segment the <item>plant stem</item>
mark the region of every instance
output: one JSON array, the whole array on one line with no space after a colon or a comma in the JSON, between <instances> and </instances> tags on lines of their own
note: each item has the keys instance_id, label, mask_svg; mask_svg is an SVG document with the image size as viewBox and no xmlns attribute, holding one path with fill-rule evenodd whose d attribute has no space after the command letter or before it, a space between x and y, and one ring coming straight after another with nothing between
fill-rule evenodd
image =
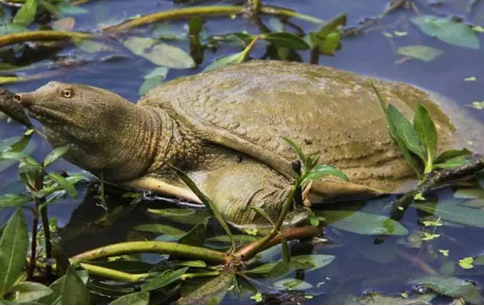
<instances>
[{"instance_id":1,"label":"plant stem","mask_svg":"<svg viewBox=\"0 0 484 306\"><path fill-rule=\"evenodd\" d=\"M42 226L44 234L45 245L46 259L47 266L46 267L46 278L49 279L52 275L51 258L52 260L52 250L50 230L49 220L48 216L47 205L40 205L40 210ZM44 170L42 167L38 180L38 184L36 183L36 191L42 190L43 184ZM36 199L36 204L38 200L39 204L40 203L44 202L44 199Z\"/></svg>"},{"instance_id":2,"label":"plant stem","mask_svg":"<svg viewBox=\"0 0 484 306\"><path fill-rule=\"evenodd\" d=\"M217 276L222 274L222 271L211 271L209 272L191 273L187 273L182 275L180 278L181 280L185 280L189 279L205 277L210 277Z\"/></svg>"},{"instance_id":3,"label":"plant stem","mask_svg":"<svg viewBox=\"0 0 484 306\"><path fill-rule=\"evenodd\" d=\"M29 31L25 32L13 33L0 36L0 47L2 47L18 43L21 43L29 41L55 41L73 39L82 39L91 38L94 36L91 34L78 32L58 31Z\"/></svg>"},{"instance_id":4,"label":"plant stem","mask_svg":"<svg viewBox=\"0 0 484 306\"><path fill-rule=\"evenodd\" d=\"M282 226L286 216L291 206L292 206L296 191L299 187L299 184L295 184L292 188L291 191L283 205L281 213L275 225L269 234L259 240L240 250L235 253L235 257L239 257L243 260L249 260L258 253L258 251L265 247L266 244L270 242L273 238L277 236L279 231Z\"/></svg>"},{"instance_id":5,"label":"plant stem","mask_svg":"<svg viewBox=\"0 0 484 306\"><path fill-rule=\"evenodd\" d=\"M190 7L172 10L164 11L146 15L140 17L125 21L117 25L109 27L104 30L107 32L115 32L128 30L133 28L152 23L180 19L184 19L196 16L217 16L236 15L246 12L246 6L201 6L199 7ZM265 6L261 6L259 12L264 14L273 15L278 15L286 17L292 17L315 23L323 23L323 20L310 16L298 13L292 10L285 9Z\"/></svg>"},{"instance_id":6,"label":"plant stem","mask_svg":"<svg viewBox=\"0 0 484 306\"><path fill-rule=\"evenodd\" d=\"M114 280L129 282L140 282L152 275L152 274L148 273L140 274L132 274L107 268L94 265L85 263L81 263L80 266L84 269L88 271L90 276L92 275L102 277L109 279Z\"/></svg>"},{"instance_id":7,"label":"plant stem","mask_svg":"<svg viewBox=\"0 0 484 306\"><path fill-rule=\"evenodd\" d=\"M413 201L415 196L418 194L424 194L437 186L449 181L465 177L484 169L484 157L481 157L467 164L453 169L437 171L429 174L423 181L419 183L415 189L405 194L400 198L392 203L392 213L389 217L397 221L401 219L404 212Z\"/></svg>"},{"instance_id":8,"label":"plant stem","mask_svg":"<svg viewBox=\"0 0 484 306\"><path fill-rule=\"evenodd\" d=\"M70 258L71 261L85 261L114 256L137 253L154 253L174 255L194 259L205 260L220 263L229 263L229 257L224 253L205 248L186 245L170 242L148 241L138 241L136 242L127 242L109 245L95 249L82 253Z\"/></svg>"},{"instance_id":9,"label":"plant stem","mask_svg":"<svg viewBox=\"0 0 484 306\"><path fill-rule=\"evenodd\" d=\"M35 269L36 256L37 240L37 232L39 217L39 209L40 203L39 199L35 196L35 207L33 213L32 231L31 246L31 250L29 264L27 274L27 280L33 281L33 276Z\"/></svg>"}]
</instances>

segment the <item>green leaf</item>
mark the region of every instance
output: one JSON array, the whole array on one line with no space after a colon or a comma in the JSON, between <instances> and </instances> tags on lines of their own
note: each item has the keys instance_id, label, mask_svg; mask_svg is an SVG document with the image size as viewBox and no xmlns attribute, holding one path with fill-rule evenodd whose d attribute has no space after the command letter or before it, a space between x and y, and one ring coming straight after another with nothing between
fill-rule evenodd
<instances>
[{"instance_id":1,"label":"green leaf","mask_svg":"<svg viewBox=\"0 0 484 306\"><path fill-rule=\"evenodd\" d=\"M433 161L437 147L438 139L438 135L433 121L429 114L427 109L420 103L418 103L414 116L413 123L414 128L422 145L424 146L427 153L427 164L431 165ZM430 166L429 171L432 170Z\"/></svg>"},{"instance_id":2,"label":"green leaf","mask_svg":"<svg viewBox=\"0 0 484 306\"><path fill-rule=\"evenodd\" d=\"M303 152L302 151L300 147L295 144L292 140L286 137L282 137L284 141L288 144L297 155L303 164L306 169L307 167L307 158ZM307 170L309 170L308 168Z\"/></svg>"},{"instance_id":3,"label":"green leaf","mask_svg":"<svg viewBox=\"0 0 484 306\"><path fill-rule=\"evenodd\" d=\"M478 289L471 283L461 279L455 277L435 276L427 276L421 278L415 279L410 282L413 284L421 284L423 287L428 288L440 294L451 297L456 298L461 298L465 301L472 304L480 304L484 301Z\"/></svg>"},{"instance_id":4,"label":"green leaf","mask_svg":"<svg viewBox=\"0 0 484 306\"><path fill-rule=\"evenodd\" d=\"M473 153L472 152L465 148L464 149L458 150L449 150L442 153L435 159L434 163L442 163L448 160L458 157L471 155Z\"/></svg>"},{"instance_id":5,"label":"green leaf","mask_svg":"<svg viewBox=\"0 0 484 306\"><path fill-rule=\"evenodd\" d=\"M474 259L471 257L465 257L467 258L460 259L458 263L463 269L472 269L474 267L473 264Z\"/></svg>"},{"instance_id":6,"label":"green leaf","mask_svg":"<svg viewBox=\"0 0 484 306\"><path fill-rule=\"evenodd\" d=\"M67 179L62 176L58 174L53 173L49 173L48 176L50 178L57 183L60 187L68 192L71 197L76 198L77 196L77 191L73 185L67 181Z\"/></svg>"},{"instance_id":7,"label":"green leaf","mask_svg":"<svg viewBox=\"0 0 484 306\"><path fill-rule=\"evenodd\" d=\"M385 216L377 215L356 211L346 211L342 210L340 211L317 211L316 214L325 218L324 222L333 227L342 230L364 235L408 235L408 230L396 221Z\"/></svg>"},{"instance_id":8,"label":"green leaf","mask_svg":"<svg viewBox=\"0 0 484 306\"><path fill-rule=\"evenodd\" d=\"M175 265L180 266L190 267L199 268L206 268L207 266L207 265L204 261L198 260L195 260L191 261L187 261L179 262Z\"/></svg>"},{"instance_id":9,"label":"green leaf","mask_svg":"<svg viewBox=\"0 0 484 306\"><path fill-rule=\"evenodd\" d=\"M175 208L173 209L148 209L148 212L158 215L162 217L170 218L171 217L178 217L191 216L196 214L198 212L194 209L188 208L179 209L181 208Z\"/></svg>"},{"instance_id":10,"label":"green leaf","mask_svg":"<svg viewBox=\"0 0 484 306\"><path fill-rule=\"evenodd\" d=\"M25 257L27 253L29 237L28 236L25 218L21 209L17 209L14 214L10 219L7 224L0 239L0 296L5 296L5 295L16 281L20 275L25 265L26 261Z\"/></svg>"},{"instance_id":11,"label":"green leaf","mask_svg":"<svg viewBox=\"0 0 484 306\"><path fill-rule=\"evenodd\" d=\"M44 167L46 167L48 166L61 157L67 153L70 147L71 146L63 146L55 149L46 156L43 163Z\"/></svg>"},{"instance_id":12,"label":"green leaf","mask_svg":"<svg viewBox=\"0 0 484 306\"><path fill-rule=\"evenodd\" d=\"M149 301L150 293L141 291L142 292L137 292L129 294L122 296L115 300L108 304L111 305L148 305Z\"/></svg>"},{"instance_id":13,"label":"green leaf","mask_svg":"<svg viewBox=\"0 0 484 306\"><path fill-rule=\"evenodd\" d=\"M102 52L111 50L112 49L108 46L102 43L98 42L94 40L86 39L73 39L71 40L75 43L76 47L85 52L90 54Z\"/></svg>"},{"instance_id":14,"label":"green leaf","mask_svg":"<svg viewBox=\"0 0 484 306\"><path fill-rule=\"evenodd\" d=\"M273 221L267 213L263 208L252 205L251 204L250 209L256 210L255 211L257 212L263 217L273 226L275 225Z\"/></svg>"},{"instance_id":15,"label":"green leaf","mask_svg":"<svg viewBox=\"0 0 484 306\"><path fill-rule=\"evenodd\" d=\"M462 166L470 162L470 160L465 156L459 156L461 157L457 157L449 159L442 163L435 164L434 167L436 169L451 169Z\"/></svg>"},{"instance_id":16,"label":"green leaf","mask_svg":"<svg viewBox=\"0 0 484 306\"><path fill-rule=\"evenodd\" d=\"M296 290L303 291L309 289L310 289L314 286L302 280L296 279L283 279L279 281L278 281L273 284L274 288L275 288L279 290Z\"/></svg>"},{"instance_id":17,"label":"green leaf","mask_svg":"<svg viewBox=\"0 0 484 306\"><path fill-rule=\"evenodd\" d=\"M215 203L199 189L193 181L181 170L171 165L170 164L171 169L179 176L190 189L202 202L206 207L210 209L214 217L215 217L231 240L233 248L235 248L235 245L232 234L220 211Z\"/></svg>"},{"instance_id":18,"label":"green leaf","mask_svg":"<svg viewBox=\"0 0 484 306\"><path fill-rule=\"evenodd\" d=\"M150 48L155 44L156 40L152 38L131 36L127 39L123 41L123 44L132 52L137 55L142 56L144 55L144 51L149 48Z\"/></svg>"},{"instance_id":19,"label":"green leaf","mask_svg":"<svg viewBox=\"0 0 484 306\"><path fill-rule=\"evenodd\" d=\"M475 33L468 25L445 18L441 18L430 15L423 15L412 18L412 21L421 31L430 36L435 37L442 41L453 45L477 50L480 48L479 39Z\"/></svg>"},{"instance_id":20,"label":"green leaf","mask_svg":"<svg viewBox=\"0 0 484 306\"><path fill-rule=\"evenodd\" d=\"M220 303L233 283L235 278L235 274L231 272L226 272L213 279L208 281L204 284L186 296L180 298L177 302L177 304L183 305L191 305L195 304L200 305L216 305Z\"/></svg>"},{"instance_id":21,"label":"green leaf","mask_svg":"<svg viewBox=\"0 0 484 306\"><path fill-rule=\"evenodd\" d=\"M297 50L308 50L310 47L302 38L294 34L287 32L279 32L277 33L273 33L263 34L262 37L265 40L271 43L284 47Z\"/></svg>"},{"instance_id":22,"label":"green leaf","mask_svg":"<svg viewBox=\"0 0 484 306\"><path fill-rule=\"evenodd\" d=\"M85 14L89 12L89 11L79 6L77 6L67 3L62 3L62 4L58 6L60 14L65 15L72 15Z\"/></svg>"},{"instance_id":23,"label":"green leaf","mask_svg":"<svg viewBox=\"0 0 484 306\"><path fill-rule=\"evenodd\" d=\"M37 6L38 8L37 0L27 0L19 10L16 14L13 20L14 24L23 26L27 27L28 26L35 20L35 16L37 12Z\"/></svg>"},{"instance_id":24,"label":"green leaf","mask_svg":"<svg viewBox=\"0 0 484 306\"><path fill-rule=\"evenodd\" d=\"M426 157L424 149L415 130L407 119L401 114L399 110L392 105L388 105L388 111L390 119L393 123L397 137L402 140L406 148L421 158L425 163Z\"/></svg>"},{"instance_id":25,"label":"green leaf","mask_svg":"<svg viewBox=\"0 0 484 306\"><path fill-rule=\"evenodd\" d=\"M437 203L424 203L420 202L412 204L418 209L434 215L448 221L464 224L472 226L484 228L484 210L463 206L458 205L455 201L451 200L447 201L444 200Z\"/></svg>"},{"instance_id":26,"label":"green leaf","mask_svg":"<svg viewBox=\"0 0 484 306\"><path fill-rule=\"evenodd\" d=\"M206 67L205 66L204 72L212 71L220 68L223 67L234 64L241 63L246 59L246 52L243 51L238 53L224 57L221 58L212 63Z\"/></svg>"},{"instance_id":27,"label":"green leaf","mask_svg":"<svg viewBox=\"0 0 484 306\"><path fill-rule=\"evenodd\" d=\"M435 48L430 47L421 45L413 45L411 46L406 46L398 48L396 52L401 55L406 56L424 61L425 62L431 62L445 53L442 50Z\"/></svg>"},{"instance_id":28,"label":"green leaf","mask_svg":"<svg viewBox=\"0 0 484 306\"><path fill-rule=\"evenodd\" d=\"M178 280L189 268L190 267L185 267L180 269L172 271L168 271L154 277L150 282L143 286L142 287L142 291L150 291L158 289L166 286Z\"/></svg>"},{"instance_id":29,"label":"green leaf","mask_svg":"<svg viewBox=\"0 0 484 306\"><path fill-rule=\"evenodd\" d=\"M288 273L293 270L301 269L307 271L313 271L321 268L325 266L330 264L335 258L335 256L329 255L317 254L312 255L304 255L292 256L290 261ZM246 271L246 273L251 274L269 274L280 264L284 261L273 261L275 262L270 262L257 267Z\"/></svg>"},{"instance_id":30,"label":"green leaf","mask_svg":"<svg viewBox=\"0 0 484 306\"><path fill-rule=\"evenodd\" d=\"M194 227L191 230L178 240L178 243L188 245L199 246L203 246L203 243L206 237L206 229L205 222L203 222L198 224Z\"/></svg>"},{"instance_id":31,"label":"green leaf","mask_svg":"<svg viewBox=\"0 0 484 306\"><path fill-rule=\"evenodd\" d=\"M173 236L182 236L186 234L186 232L182 230L173 227L165 224L145 224L143 225L135 226L134 229L138 231L143 231L152 232L158 234L167 234Z\"/></svg>"},{"instance_id":32,"label":"green leaf","mask_svg":"<svg viewBox=\"0 0 484 306\"><path fill-rule=\"evenodd\" d=\"M89 300L90 298L89 291L79 276L74 267L70 266L60 282L60 304L67 305L89 305ZM53 289L54 293L56 291Z\"/></svg>"},{"instance_id":33,"label":"green leaf","mask_svg":"<svg viewBox=\"0 0 484 306\"><path fill-rule=\"evenodd\" d=\"M32 196L28 195L14 194L3 194L5 195L0 196L0 208L14 207L18 207L30 202L33 201L33 200Z\"/></svg>"},{"instance_id":34,"label":"green leaf","mask_svg":"<svg viewBox=\"0 0 484 306\"><path fill-rule=\"evenodd\" d=\"M190 18L190 19L188 23L189 34L192 35L199 35L199 34L203 29L203 27L206 22L206 20L201 16L197 16Z\"/></svg>"},{"instance_id":35,"label":"green leaf","mask_svg":"<svg viewBox=\"0 0 484 306\"><path fill-rule=\"evenodd\" d=\"M302 184L308 183L311 181L317 180L324 177L329 176L335 176L343 180L348 181L347 177L344 173L337 169L331 166L325 165L317 165L311 170L309 172L302 182Z\"/></svg>"},{"instance_id":36,"label":"green leaf","mask_svg":"<svg viewBox=\"0 0 484 306\"><path fill-rule=\"evenodd\" d=\"M169 68L165 67L157 67L150 72L146 75L144 77L145 80L140 87L138 93L140 95L142 95L146 93L153 88L157 86L165 80L169 70Z\"/></svg>"},{"instance_id":37,"label":"green leaf","mask_svg":"<svg viewBox=\"0 0 484 306\"><path fill-rule=\"evenodd\" d=\"M6 300L14 304L32 304L36 301L43 297L50 295L53 291L48 287L40 283L30 282L24 281L17 284L10 288L7 299Z\"/></svg>"},{"instance_id":38,"label":"green leaf","mask_svg":"<svg viewBox=\"0 0 484 306\"><path fill-rule=\"evenodd\" d=\"M335 31L331 33L330 33L325 37L323 41L319 43L318 47L319 53L324 55L331 56L340 48L341 43L342 35L340 31Z\"/></svg>"}]
</instances>

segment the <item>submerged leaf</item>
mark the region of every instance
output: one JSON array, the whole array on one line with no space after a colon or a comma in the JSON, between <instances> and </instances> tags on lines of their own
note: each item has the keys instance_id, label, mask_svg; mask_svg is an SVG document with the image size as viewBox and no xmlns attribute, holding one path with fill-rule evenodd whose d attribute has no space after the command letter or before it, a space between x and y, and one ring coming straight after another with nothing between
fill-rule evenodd
<instances>
[{"instance_id":1,"label":"submerged leaf","mask_svg":"<svg viewBox=\"0 0 484 306\"><path fill-rule=\"evenodd\" d=\"M171 68L176 68L181 69L192 68L196 66L195 62L190 55L183 50L181 48L162 43L156 45L148 52L143 55L146 58L152 62L157 65L164 66Z\"/></svg>"},{"instance_id":2,"label":"submerged leaf","mask_svg":"<svg viewBox=\"0 0 484 306\"><path fill-rule=\"evenodd\" d=\"M235 278L235 274L230 271L222 274L214 279L210 280L200 287L186 296L180 298L177 302L177 304L182 305L214 305L218 304L222 301L228 290L231 286Z\"/></svg>"},{"instance_id":3,"label":"submerged leaf","mask_svg":"<svg viewBox=\"0 0 484 306\"><path fill-rule=\"evenodd\" d=\"M440 40L453 45L473 49L480 49L479 39L473 30L466 24L457 22L447 18L440 18L436 16L428 15L423 15L412 18L412 22L417 26L427 35L438 38Z\"/></svg>"},{"instance_id":4,"label":"submerged leaf","mask_svg":"<svg viewBox=\"0 0 484 306\"><path fill-rule=\"evenodd\" d=\"M150 293L148 292L137 292L129 294L120 297L108 304L111 305L148 305L149 301Z\"/></svg>"},{"instance_id":5,"label":"submerged leaf","mask_svg":"<svg viewBox=\"0 0 484 306\"><path fill-rule=\"evenodd\" d=\"M430 62L441 56L444 52L441 50L434 48L426 46L420 45L414 45L412 46L407 46L398 48L396 52L401 55L410 57L418 59L426 62Z\"/></svg>"},{"instance_id":6,"label":"submerged leaf","mask_svg":"<svg viewBox=\"0 0 484 306\"><path fill-rule=\"evenodd\" d=\"M412 204L418 209L422 210L428 213L432 214L445 220L462 224L479 227L484 227L484 210L462 206L458 205L455 201L440 201L437 203L424 203L420 202Z\"/></svg>"},{"instance_id":7,"label":"submerged leaf","mask_svg":"<svg viewBox=\"0 0 484 306\"><path fill-rule=\"evenodd\" d=\"M28 236L25 218L21 209L17 209L14 214L10 219L7 224L0 239L0 296L4 296L16 281L20 275L26 263L25 257L28 249Z\"/></svg>"},{"instance_id":8,"label":"submerged leaf","mask_svg":"<svg viewBox=\"0 0 484 306\"><path fill-rule=\"evenodd\" d=\"M324 222L333 227L342 230L364 235L408 235L408 230L396 221L385 216L377 215L356 211L326 211L317 211L316 214L325 218Z\"/></svg>"},{"instance_id":9,"label":"submerged leaf","mask_svg":"<svg viewBox=\"0 0 484 306\"><path fill-rule=\"evenodd\" d=\"M461 279L455 277L435 276L429 276L425 277L412 280L411 283L416 284L421 284L423 287L428 288L440 294L455 298L463 298L466 302L474 304L479 304L483 302L483 299L478 289L471 283Z\"/></svg>"}]
</instances>

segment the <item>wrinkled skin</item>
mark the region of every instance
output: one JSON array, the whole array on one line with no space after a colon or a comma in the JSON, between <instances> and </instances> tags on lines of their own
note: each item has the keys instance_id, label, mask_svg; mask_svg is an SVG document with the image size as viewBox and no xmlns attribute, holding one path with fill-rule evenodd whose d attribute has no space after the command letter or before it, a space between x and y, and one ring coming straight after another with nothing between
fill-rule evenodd
<instances>
[{"instance_id":1,"label":"wrinkled skin","mask_svg":"<svg viewBox=\"0 0 484 306\"><path fill-rule=\"evenodd\" d=\"M415 180L414 174L408 166L388 133L384 114L370 83L371 79L386 100L411 119L415 105L419 101L427 107L436 124L439 137L439 152L464 142L451 121L432 100L428 94L409 85L385 82L330 68L286 62L253 61L186 78L181 78L158 87L147 94L138 104L134 104L111 92L90 86L52 82L31 93L18 94L14 99L27 109L30 116L40 121L44 127L47 138L54 147L71 145L66 159L98 176L103 175L106 180L131 188L154 191L197 202L198 198L173 174L167 164L172 164L188 173L201 189L218 204L225 217L232 223L245 227L255 227L267 222L249 207L254 204L265 209L275 220L292 184L290 163L298 158L281 139L287 136L301 146L305 153L321 153L319 162L333 165L342 170L351 179L348 183L333 178L323 179L313 183L308 193L307 202L332 197L402 191L408 189ZM295 214L289 222L297 222L305 214Z\"/></svg>"}]
</instances>

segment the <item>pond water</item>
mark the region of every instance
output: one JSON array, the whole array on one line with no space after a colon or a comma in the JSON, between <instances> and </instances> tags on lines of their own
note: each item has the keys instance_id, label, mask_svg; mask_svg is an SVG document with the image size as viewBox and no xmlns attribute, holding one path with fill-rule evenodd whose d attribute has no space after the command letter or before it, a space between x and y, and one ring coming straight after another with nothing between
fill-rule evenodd
<instances>
[{"instance_id":1,"label":"pond water","mask_svg":"<svg viewBox=\"0 0 484 306\"><path fill-rule=\"evenodd\" d=\"M384 295L399 297L401 293L417 290L408 280L426 275L429 269L475 282L479 288L484 284L484 266L476 265L471 269L464 269L457 264L461 258L483 255L484 219L475 221L474 226L458 223L444 222L444 226L426 227L420 222L425 213L411 206L405 212L400 222L410 233L421 230L440 234L439 238L422 242L418 248L408 247L408 236L376 236L353 233L329 225L324 232L331 243L322 243L312 246L306 243L292 245L292 254L320 254L333 255L337 258L328 266L313 272L297 271L289 276L303 280L313 286L300 294L292 292L277 293L273 288L267 290L266 302L277 303L288 300L311 304L344 303L350 295L360 296L365 292L374 290ZM395 81L406 82L450 98L471 118L484 123L484 111L468 107L475 101L483 101L484 51L452 45L424 34L409 20L416 15L413 8L394 11L359 35L342 39L342 48L331 57L320 56L319 64ZM89 54L67 44L63 47L35 53L11 63L21 65L35 63L29 69L21 70L22 75L47 74L46 78L4 86L11 91L20 92L33 90L51 80L92 85L111 90L134 102L139 98L138 92L146 74L156 66L149 61L133 54L114 38L107 38L104 42L113 48L99 53ZM134 208L108 219L102 219L105 211L94 196L95 187L80 186L78 199L67 198L51 205L48 210L51 217L56 217L61 230L62 244L67 254L72 255L91 248L129 239L134 226L159 220L146 213L146 208L174 207L175 205L159 201L153 202L146 201ZM75 15L75 31L97 31L99 23L116 23L131 16L180 7L167 0L149 1L90 1L82 6L90 13ZM348 26L355 26L365 18L377 16L384 10L387 0L360 1L356 0L296 0L265 1L265 3L294 9L299 12L327 20L342 12L348 15ZM476 25L484 25L484 3L478 2L469 10L468 1L450 0L429 5L426 1L412 1L420 13L441 16L459 16ZM477 181L466 182L463 186L439 189L427 198L457 205L473 205L475 210L482 214L484 198L484 177ZM205 28L206 34L225 34L245 30L251 33L259 33L256 26L240 16L236 18L209 18ZM217 58L240 51L240 47L223 44L216 52L206 50L203 64L193 69L170 69L166 81L200 72ZM444 54L432 61L406 60L395 52L398 48L410 45L424 45L442 50ZM394 197L384 197L359 203L337 203L336 206L359 207L362 211L388 214L389 206ZM22 192L24 187L18 180L16 166L0 172L0 194ZM25 129L17 123L0 120L0 139L21 135ZM35 135L31 142L34 157L41 159L51 150L50 144ZM123 198L119 190L107 188L107 201L110 208L129 205L129 199ZM58 160L50 169L60 169L73 173L82 171L64 160ZM255 303L248 296L238 297L228 294L222 303ZM186 21L171 22L170 31L180 35L186 34ZM262 57L267 49L261 43L250 53L253 58ZM316 30L316 25L299 20L293 21L307 32ZM13 211L6 209L0 211L0 225L7 221ZM144 36L152 33L145 27L131 31L130 35ZM185 39L168 42L188 51L188 43ZM298 52L306 63L310 60L309 52ZM462 188L473 189L474 196L462 193ZM433 302L446 303L450 299L438 298ZM188 231L191 226L185 223L181 228ZM79 64L61 65L68 60ZM464 81L469 77L475 76L476 81ZM269 24L270 16L262 19ZM193 1L197 6L203 1ZM442 254L448 250L448 257Z\"/></svg>"}]
</instances>

